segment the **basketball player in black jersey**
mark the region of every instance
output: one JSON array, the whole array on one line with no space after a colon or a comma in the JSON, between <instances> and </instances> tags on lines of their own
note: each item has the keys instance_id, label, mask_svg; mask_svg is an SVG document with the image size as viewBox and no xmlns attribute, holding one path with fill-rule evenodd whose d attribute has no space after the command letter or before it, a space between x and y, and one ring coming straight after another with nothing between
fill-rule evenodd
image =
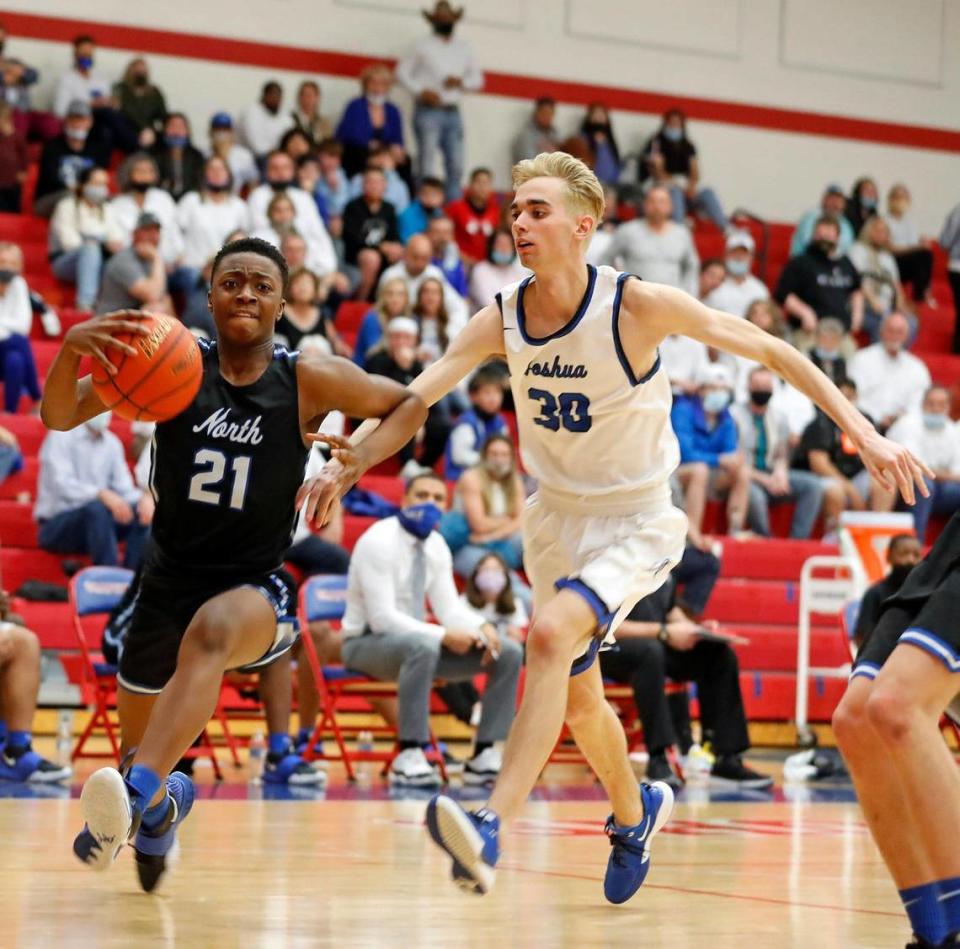
<instances>
[{"instance_id":1,"label":"basketball player in black jersey","mask_svg":"<svg viewBox=\"0 0 960 949\"><path fill-rule=\"evenodd\" d=\"M877 625L857 656L847 691L833 718L834 732L854 781L864 816L901 896L915 935L914 947L960 946L960 769L940 733L939 722L942 712L955 702L960 688L960 516L955 513L925 559L914 568L896 593L884 601Z\"/></svg>"},{"instance_id":2,"label":"basketball player in black jersey","mask_svg":"<svg viewBox=\"0 0 960 949\"><path fill-rule=\"evenodd\" d=\"M141 887L149 892L159 884L176 841L176 830L193 803L191 780L170 770L208 722L216 706L224 670L261 668L291 648L295 639L293 583L280 569L301 503L307 516L324 523L330 507L367 467L396 452L422 424L427 414L420 398L386 379L367 375L344 358L300 356L274 344L274 326L283 312L287 265L280 252L264 241L246 238L226 245L214 260L209 304L218 332L217 343L201 342L204 381L193 403L178 416L157 426L153 449L151 483L157 502L153 524L154 550L145 567L118 673L118 706L124 751L133 755L126 777L110 767L95 772L85 784L81 798L86 825L73 846L79 858L95 869L107 869L132 835ZM70 329L49 373L42 403L42 417L50 429L69 430L105 410L87 377L76 380L81 356L90 355L104 363L108 346L136 354L113 334L141 330L136 312L126 311L82 323ZM387 424L364 443L362 456L352 449L343 457L348 469L340 476L326 472L303 483L308 444L306 438L332 409L357 418L387 414ZM331 436L335 455L349 443Z\"/></svg>"}]
</instances>

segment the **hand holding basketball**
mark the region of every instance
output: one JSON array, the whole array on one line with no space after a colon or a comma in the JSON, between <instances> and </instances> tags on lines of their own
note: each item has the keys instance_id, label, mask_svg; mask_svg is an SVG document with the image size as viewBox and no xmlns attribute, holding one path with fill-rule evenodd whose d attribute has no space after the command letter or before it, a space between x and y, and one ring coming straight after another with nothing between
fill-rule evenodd
<instances>
[{"instance_id":1,"label":"hand holding basketball","mask_svg":"<svg viewBox=\"0 0 960 949\"><path fill-rule=\"evenodd\" d=\"M145 335L149 334L150 330L144 319L148 314L139 311L121 310L102 316L94 317L71 327L66 334L64 340L64 347L81 357L89 355L98 361L110 375L116 375L117 369L108 356L108 351L113 348L132 356L136 356L136 350L130 344L114 335L123 333Z\"/></svg>"}]
</instances>

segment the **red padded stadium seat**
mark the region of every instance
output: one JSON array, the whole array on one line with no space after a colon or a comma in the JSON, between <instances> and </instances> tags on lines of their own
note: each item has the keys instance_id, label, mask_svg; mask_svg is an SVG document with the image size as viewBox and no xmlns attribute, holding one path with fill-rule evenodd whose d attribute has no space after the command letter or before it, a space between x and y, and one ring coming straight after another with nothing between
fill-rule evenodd
<instances>
[{"instance_id":1,"label":"red padded stadium seat","mask_svg":"<svg viewBox=\"0 0 960 949\"><path fill-rule=\"evenodd\" d=\"M748 645L734 645L741 668L750 671L766 671L792 672L796 669L797 647L797 628L791 625L765 624L733 624L722 627L724 632L733 633L750 640ZM849 651L837 626L824 625L811 627L811 664L815 667L838 667L850 661Z\"/></svg>"},{"instance_id":2,"label":"red padded stadium seat","mask_svg":"<svg viewBox=\"0 0 960 949\"><path fill-rule=\"evenodd\" d=\"M89 563L89 558L53 554L38 550L22 550L5 548L0 551L0 565L2 569L4 588L12 592L27 580L34 579L66 586L67 582L61 564L63 559L73 559L85 564Z\"/></svg>"},{"instance_id":3,"label":"red padded stadium seat","mask_svg":"<svg viewBox=\"0 0 960 949\"><path fill-rule=\"evenodd\" d=\"M29 493L31 500L35 498L37 481L39 473L39 463L36 457L25 457L23 469L15 475L11 475L0 484L0 500L15 500L23 492Z\"/></svg>"},{"instance_id":4,"label":"red padded stadium seat","mask_svg":"<svg viewBox=\"0 0 960 949\"><path fill-rule=\"evenodd\" d=\"M342 544L348 551L352 551L354 546L359 538L372 524L376 523L377 519L370 517L362 517L346 514L344 516L344 527Z\"/></svg>"},{"instance_id":5,"label":"red padded stadium seat","mask_svg":"<svg viewBox=\"0 0 960 949\"><path fill-rule=\"evenodd\" d=\"M721 537L723 552L721 560L721 577L733 579L737 578L748 579L794 581L799 578L802 566L808 557L823 555L836 555L837 547L816 541L801 541L776 538L742 541Z\"/></svg>"},{"instance_id":6,"label":"red padded stadium seat","mask_svg":"<svg viewBox=\"0 0 960 949\"><path fill-rule=\"evenodd\" d=\"M69 603L27 601L20 598L14 598L12 609L23 617L27 626L37 634L42 649L75 650L77 645L76 635L73 626Z\"/></svg>"},{"instance_id":7,"label":"red padded stadium seat","mask_svg":"<svg viewBox=\"0 0 960 949\"><path fill-rule=\"evenodd\" d=\"M396 504L400 504L404 490L403 482L398 477L379 475L366 475L358 482L361 488L374 492Z\"/></svg>"},{"instance_id":8,"label":"red padded stadium seat","mask_svg":"<svg viewBox=\"0 0 960 949\"><path fill-rule=\"evenodd\" d=\"M795 707L796 679L793 673L742 672L740 678L741 686L747 718L753 721L789 721L793 719ZM810 721L829 722L833 712L842 697L847 685L846 680L812 678L809 687L809 703L808 716Z\"/></svg>"},{"instance_id":9,"label":"red padded stadium seat","mask_svg":"<svg viewBox=\"0 0 960 949\"><path fill-rule=\"evenodd\" d=\"M21 504L16 501L6 500L0 500L0 542L6 547L27 549L37 547L37 526L32 517L33 504Z\"/></svg>"},{"instance_id":10,"label":"red padded stadium seat","mask_svg":"<svg viewBox=\"0 0 960 949\"><path fill-rule=\"evenodd\" d=\"M732 580L722 579L717 582L708 605L708 614L722 623L751 623L796 624L798 620L799 587L797 583L790 582L747 580Z\"/></svg>"},{"instance_id":11,"label":"red padded stadium seat","mask_svg":"<svg viewBox=\"0 0 960 949\"><path fill-rule=\"evenodd\" d=\"M35 241L46 242L48 231L48 220L24 214L18 214L0 213L0 240L7 240L16 242L25 241Z\"/></svg>"}]
</instances>

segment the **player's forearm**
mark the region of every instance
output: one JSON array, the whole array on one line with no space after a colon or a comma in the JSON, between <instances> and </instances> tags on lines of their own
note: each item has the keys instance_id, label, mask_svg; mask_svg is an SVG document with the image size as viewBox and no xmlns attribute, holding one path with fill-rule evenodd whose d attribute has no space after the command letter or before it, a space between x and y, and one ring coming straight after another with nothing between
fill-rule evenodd
<instances>
[{"instance_id":1,"label":"player's forearm","mask_svg":"<svg viewBox=\"0 0 960 949\"><path fill-rule=\"evenodd\" d=\"M50 367L43 390L40 413L42 421L47 428L55 430L68 430L76 424L75 420L81 397L79 386L78 373L81 357L70 350L61 347Z\"/></svg>"},{"instance_id":2,"label":"player's forearm","mask_svg":"<svg viewBox=\"0 0 960 949\"><path fill-rule=\"evenodd\" d=\"M358 449L362 470L364 471L393 455L413 438L427 418L427 408L421 398L414 393L408 391L398 404L362 442Z\"/></svg>"}]
</instances>

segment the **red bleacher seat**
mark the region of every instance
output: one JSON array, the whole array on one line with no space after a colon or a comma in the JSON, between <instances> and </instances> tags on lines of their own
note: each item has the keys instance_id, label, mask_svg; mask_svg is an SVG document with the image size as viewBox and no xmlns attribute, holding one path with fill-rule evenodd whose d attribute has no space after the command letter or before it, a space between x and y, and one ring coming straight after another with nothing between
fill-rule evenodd
<instances>
[{"instance_id":1,"label":"red bleacher seat","mask_svg":"<svg viewBox=\"0 0 960 949\"><path fill-rule=\"evenodd\" d=\"M28 458L38 455L43 441L48 431L39 416L19 414L0 413L0 427L4 427L13 433L18 439L22 453ZM123 442L125 449L129 450L133 437L130 422L114 414L111 423L110 428Z\"/></svg>"},{"instance_id":2,"label":"red bleacher seat","mask_svg":"<svg viewBox=\"0 0 960 949\"><path fill-rule=\"evenodd\" d=\"M12 602L12 610L22 616L27 626L38 635L41 648L46 649L71 650L76 649L76 639L69 602L40 602L14 598Z\"/></svg>"},{"instance_id":3,"label":"red bleacher seat","mask_svg":"<svg viewBox=\"0 0 960 949\"><path fill-rule=\"evenodd\" d=\"M0 566L5 590L15 591L26 581L31 579L64 585L68 582L61 565L64 559L72 559L85 564L89 562L89 558L74 556L68 557L34 549L25 549L3 548L0 552Z\"/></svg>"},{"instance_id":4,"label":"red bleacher seat","mask_svg":"<svg viewBox=\"0 0 960 949\"><path fill-rule=\"evenodd\" d=\"M10 476L0 484L0 500L14 500L26 491L30 496L31 500L35 498L37 481L39 473L39 460L35 457L25 457L23 469L16 474Z\"/></svg>"},{"instance_id":5,"label":"red bleacher seat","mask_svg":"<svg viewBox=\"0 0 960 949\"><path fill-rule=\"evenodd\" d=\"M32 516L33 504L21 504L14 500L0 500L0 542L6 547L22 548L27 549L37 547L37 526Z\"/></svg>"}]
</instances>

